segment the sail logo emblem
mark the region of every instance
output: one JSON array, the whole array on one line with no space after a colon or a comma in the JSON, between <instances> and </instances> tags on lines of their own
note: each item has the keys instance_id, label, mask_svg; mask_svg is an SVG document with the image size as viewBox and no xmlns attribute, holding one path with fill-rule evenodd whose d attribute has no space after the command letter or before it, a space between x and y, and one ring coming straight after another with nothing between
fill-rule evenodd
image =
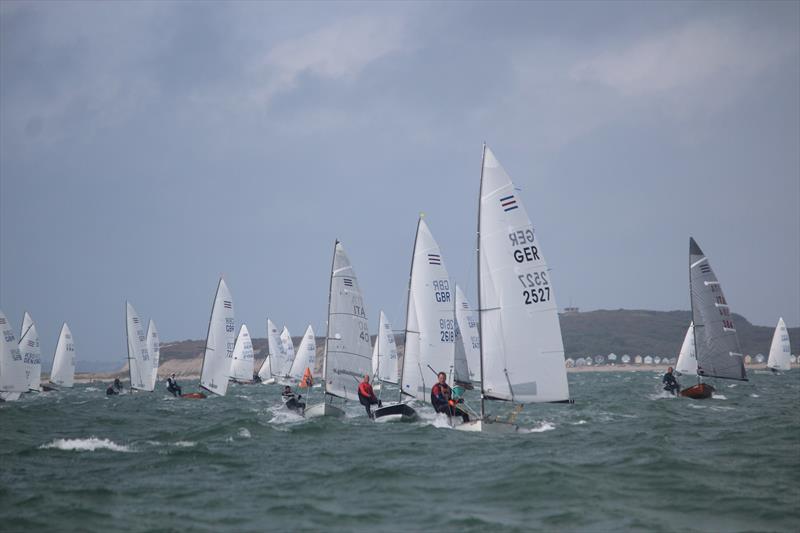
<instances>
[{"instance_id":1,"label":"sail logo emblem","mask_svg":"<svg viewBox=\"0 0 800 533\"><path fill-rule=\"evenodd\" d=\"M225 309L232 309L232 302L230 301L223 301L223 305Z\"/></svg>"},{"instance_id":2,"label":"sail logo emblem","mask_svg":"<svg viewBox=\"0 0 800 533\"><path fill-rule=\"evenodd\" d=\"M343 278L343 282L346 287L353 287L353 283L352 279L348 278Z\"/></svg>"},{"instance_id":3,"label":"sail logo emblem","mask_svg":"<svg viewBox=\"0 0 800 533\"><path fill-rule=\"evenodd\" d=\"M510 211L518 208L517 201L513 194L499 199L501 206L506 213Z\"/></svg>"},{"instance_id":4,"label":"sail logo emblem","mask_svg":"<svg viewBox=\"0 0 800 533\"><path fill-rule=\"evenodd\" d=\"M428 254L428 260L429 264L434 265L441 265L441 256L438 254Z\"/></svg>"}]
</instances>

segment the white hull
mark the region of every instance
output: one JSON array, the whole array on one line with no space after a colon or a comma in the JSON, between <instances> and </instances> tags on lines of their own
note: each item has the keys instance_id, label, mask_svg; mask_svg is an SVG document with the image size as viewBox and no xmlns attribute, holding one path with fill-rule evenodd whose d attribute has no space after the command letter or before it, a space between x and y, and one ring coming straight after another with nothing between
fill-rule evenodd
<instances>
[{"instance_id":1,"label":"white hull","mask_svg":"<svg viewBox=\"0 0 800 533\"><path fill-rule=\"evenodd\" d=\"M374 418L376 421L387 422L412 422L417 420L418 416L414 409L406 404L390 404L379 408L374 411Z\"/></svg>"},{"instance_id":2,"label":"white hull","mask_svg":"<svg viewBox=\"0 0 800 533\"><path fill-rule=\"evenodd\" d=\"M519 427L513 424L502 422L493 422L485 420L476 420L465 423L461 422L459 418L453 427L458 430L462 431L473 432L496 433L500 434L505 433L513 433L518 431Z\"/></svg>"},{"instance_id":3,"label":"white hull","mask_svg":"<svg viewBox=\"0 0 800 533\"><path fill-rule=\"evenodd\" d=\"M312 418L329 416L330 417L336 417L340 418L345 416L345 412L341 409L329 403L320 403L305 409L305 418Z\"/></svg>"}]
</instances>

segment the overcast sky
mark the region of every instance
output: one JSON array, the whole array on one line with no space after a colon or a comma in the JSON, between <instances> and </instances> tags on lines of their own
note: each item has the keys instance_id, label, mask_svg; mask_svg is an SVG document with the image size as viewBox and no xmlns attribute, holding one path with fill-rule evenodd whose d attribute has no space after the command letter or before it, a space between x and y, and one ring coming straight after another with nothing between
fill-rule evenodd
<instances>
[{"instance_id":1,"label":"overcast sky","mask_svg":"<svg viewBox=\"0 0 800 533\"><path fill-rule=\"evenodd\" d=\"M322 335L326 318L328 279L334 239L342 240L361 282L373 332L381 308L400 329L417 213L424 211L450 273L474 303L476 206L482 141L490 145L519 188L551 269L559 307L688 309L688 239L694 235L715 268L733 310L756 324L774 326L781 314L791 327L800 324L800 6L797 2L545 3L281 3L9 2L0 2L0 306L18 330L24 309L36 320L48 367L62 320L70 323L81 360L125 359L124 300L129 299L142 316L156 319L163 341L204 337L218 277L223 273L234 296L237 320L247 323L254 337L264 337L267 316L299 336L309 322Z\"/></svg>"}]
</instances>

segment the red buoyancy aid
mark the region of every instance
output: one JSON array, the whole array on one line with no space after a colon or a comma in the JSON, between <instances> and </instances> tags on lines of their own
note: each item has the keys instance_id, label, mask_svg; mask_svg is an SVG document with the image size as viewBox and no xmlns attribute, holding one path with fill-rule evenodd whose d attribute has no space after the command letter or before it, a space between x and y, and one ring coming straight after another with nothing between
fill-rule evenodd
<instances>
[{"instance_id":1,"label":"red buoyancy aid","mask_svg":"<svg viewBox=\"0 0 800 533\"><path fill-rule=\"evenodd\" d=\"M362 381L359 385L358 390L361 395L371 399L374 395L373 389L370 384Z\"/></svg>"}]
</instances>

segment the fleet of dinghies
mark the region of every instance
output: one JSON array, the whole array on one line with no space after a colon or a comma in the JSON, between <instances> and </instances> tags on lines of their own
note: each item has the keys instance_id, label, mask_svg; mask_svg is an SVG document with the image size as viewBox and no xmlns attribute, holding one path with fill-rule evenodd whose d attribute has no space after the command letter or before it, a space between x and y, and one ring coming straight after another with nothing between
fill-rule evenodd
<instances>
[{"instance_id":1,"label":"fleet of dinghies","mask_svg":"<svg viewBox=\"0 0 800 533\"><path fill-rule=\"evenodd\" d=\"M358 386L364 376L371 376L374 383L397 386L397 401L380 406L374 413L375 420L416 420L418 408L431 403L430 391L443 371L459 397L462 389L479 389L481 406L477 414L464 404L473 418L467 421L451 416L448 424L462 431L510 432L519 429L513 421L524 404L571 402L553 279L543 255L541 243L516 187L491 150L484 144L480 176L476 252L478 306L473 310L463 291L448 274L443 255L423 215L419 216L412 251L406 302L403 358L399 357L394 332L384 312L380 311L374 347L371 342L363 295L355 271L340 241L335 242L330 274L327 326L322 357L322 391L316 403L298 413L306 417L344 417L344 403L358 401ZM181 394L183 398L206 398L208 393L225 397L229 383L298 384L310 391L316 366L316 336L309 324L296 351L287 326L279 331L272 319L267 319L267 355L256 373L252 338L244 323L236 336L233 297L224 279L220 277L212 306L201 369L200 392ZM689 276L692 320L683 340L676 365L678 375L696 376L697 383L679 392L681 396L699 399L710 397L715 389L705 381L709 378L747 380L743 357L727 300L705 254L690 237ZM36 326L29 312L25 312L18 340L5 314L0 311L0 400L11 401L28 392L73 387L75 369L75 350L70 328L64 323L59 334L48 385L41 382L41 349ZM126 301L126 332L131 391L154 391L158 376L160 344L155 322L151 319L146 329L132 304ZM774 372L789 371L791 355L787 327L781 317L773 335L767 366ZM506 418L491 414L501 402L515 406Z\"/></svg>"}]
</instances>

